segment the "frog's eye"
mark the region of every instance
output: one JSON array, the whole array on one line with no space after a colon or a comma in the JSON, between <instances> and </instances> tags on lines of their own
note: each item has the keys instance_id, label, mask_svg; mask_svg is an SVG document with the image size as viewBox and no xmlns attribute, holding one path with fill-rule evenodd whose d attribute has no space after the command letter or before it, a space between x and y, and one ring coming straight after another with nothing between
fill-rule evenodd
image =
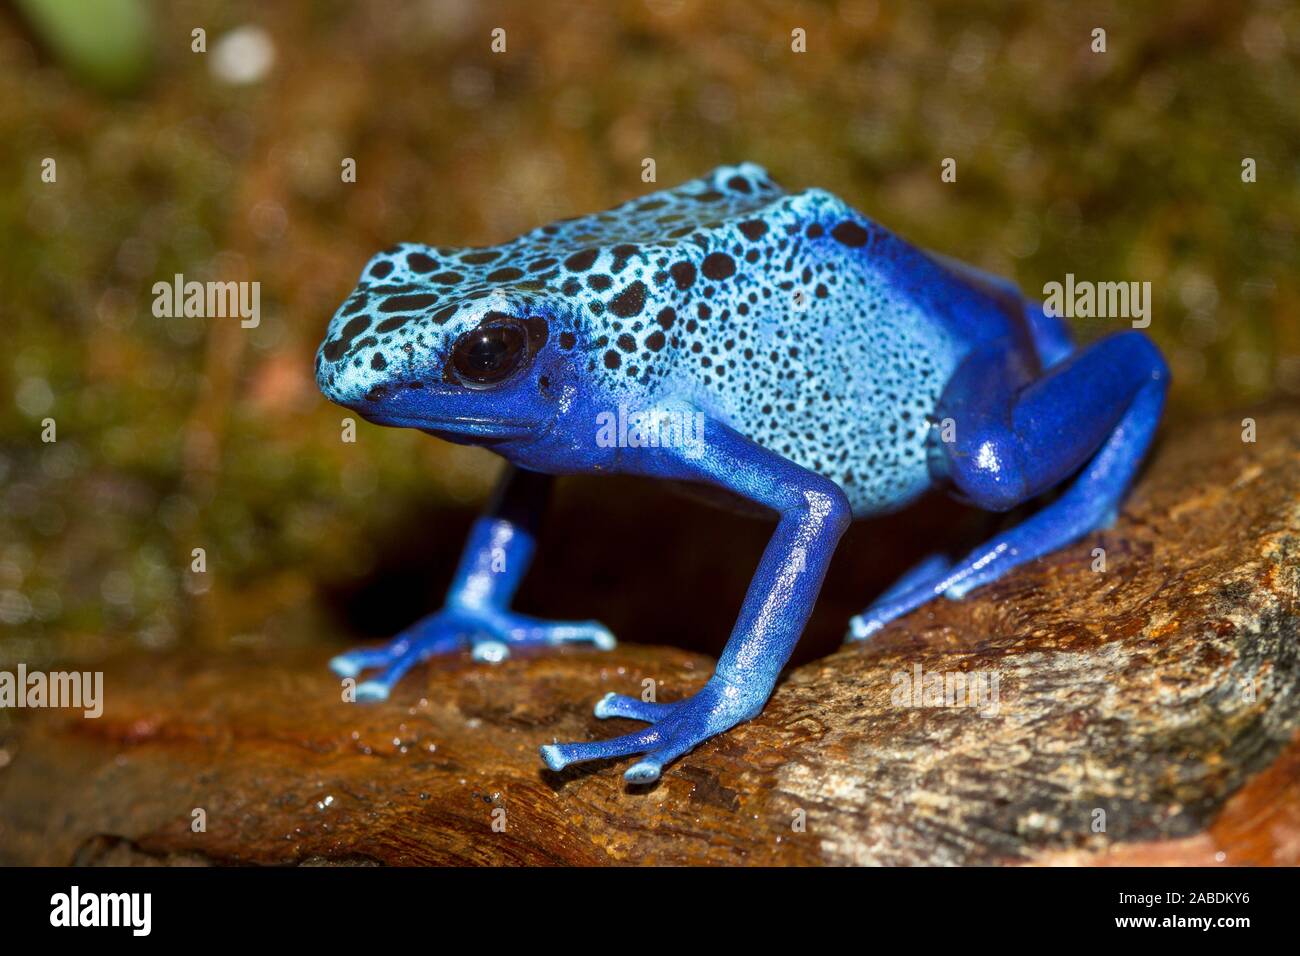
<instances>
[{"instance_id":1,"label":"frog's eye","mask_svg":"<svg viewBox=\"0 0 1300 956\"><path fill-rule=\"evenodd\" d=\"M512 319L486 324L463 334L454 344L452 352L452 365L458 380L467 387L478 388L494 385L506 379L519 365L527 350L527 330L523 324Z\"/></svg>"}]
</instances>

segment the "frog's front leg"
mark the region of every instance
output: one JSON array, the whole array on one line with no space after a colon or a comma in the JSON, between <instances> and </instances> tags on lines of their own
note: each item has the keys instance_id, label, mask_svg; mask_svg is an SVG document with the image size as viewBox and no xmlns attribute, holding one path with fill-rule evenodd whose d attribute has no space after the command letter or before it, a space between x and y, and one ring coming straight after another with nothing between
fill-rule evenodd
<instances>
[{"instance_id":1,"label":"frog's front leg","mask_svg":"<svg viewBox=\"0 0 1300 956\"><path fill-rule=\"evenodd\" d=\"M475 660L497 662L508 656L511 647L586 642L608 650L616 643L607 628L596 622L550 622L509 611L510 603L530 563L535 549L537 523L548 499L552 477L508 466L488 511L474 523L443 608L413 625L380 649L360 648L333 658L329 665L339 676L352 677L367 669L382 668L379 674L356 686L357 699L384 699L411 667L433 656L453 652L469 645Z\"/></svg>"},{"instance_id":2,"label":"frog's front leg","mask_svg":"<svg viewBox=\"0 0 1300 956\"><path fill-rule=\"evenodd\" d=\"M775 511L780 519L748 590L742 610L712 677L695 695L675 703L649 703L619 695L608 695L595 705L597 717L627 717L652 723L642 731L604 741L547 745L541 748L543 760L554 771L580 761L644 754L624 775L630 782L645 783L658 779L663 766L707 739L759 714L809 617L836 544L852 517L849 503L838 485L752 442L719 422L705 421L702 443L685 448L628 449L624 462L628 470L660 477L707 483L726 489Z\"/></svg>"}]
</instances>

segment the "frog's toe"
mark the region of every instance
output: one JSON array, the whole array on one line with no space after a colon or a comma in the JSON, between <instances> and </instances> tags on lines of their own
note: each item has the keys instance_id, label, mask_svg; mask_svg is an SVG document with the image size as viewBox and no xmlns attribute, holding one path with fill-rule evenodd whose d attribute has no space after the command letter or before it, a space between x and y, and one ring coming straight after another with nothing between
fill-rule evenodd
<instances>
[{"instance_id":1,"label":"frog's toe","mask_svg":"<svg viewBox=\"0 0 1300 956\"><path fill-rule=\"evenodd\" d=\"M364 670L383 667L400 660L420 646L420 642L406 635L401 635L381 647L361 647L336 656L329 661L329 668L340 677L354 677Z\"/></svg>"},{"instance_id":2,"label":"frog's toe","mask_svg":"<svg viewBox=\"0 0 1300 956\"><path fill-rule=\"evenodd\" d=\"M341 678L354 678L364 670L382 669L379 674L356 685L356 700L385 700L394 684L415 665L437 654L451 653L462 645L457 634L425 624L418 631L405 633L379 648L357 648L331 658L329 668Z\"/></svg>"},{"instance_id":3,"label":"frog's toe","mask_svg":"<svg viewBox=\"0 0 1300 956\"><path fill-rule=\"evenodd\" d=\"M647 749L643 756L625 772L624 777L627 782L634 784L647 784L658 780L664 767L714 735L714 731L699 721L689 719L689 699L675 710L682 719L669 721L664 733L652 749Z\"/></svg>"},{"instance_id":4,"label":"frog's toe","mask_svg":"<svg viewBox=\"0 0 1300 956\"><path fill-rule=\"evenodd\" d=\"M666 733L655 748L646 752L640 759L625 771L624 778L630 784L650 784L659 779L665 766L693 749L713 735L709 730L684 721L676 724Z\"/></svg>"},{"instance_id":5,"label":"frog's toe","mask_svg":"<svg viewBox=\"0 0 1300 956\"><path fill-rule=\"evenodd\" d=\"M663 767L712 737L753 716L763 701L743 685L728 684L714 678L691 697L668 704L643 702L623 695L607 694L596 706L597 717L622 716L654 722L649 728L609 740L569 744L552 744L542 748L542 757L550 768L557 771L572 763L640 754L644 755L625 772L625 780L635 784L650 783L659 778Z\"/></svg>"},{"instance_id":6,"label":"frog's toe","mask_svg":"<svg viewBox=\"0 0 1300 956\"><path fill-rule=\"evenodd\" d=\"M669 742L666 746L645 755L625 772L624 779L631 784L646 784L655 782L660 778L663 767L696 746L701 740L681 739L676 742Z\"/></svg>"},{"instance_id":7,"label":"frog's toe","mask_svg":"<svg viewBox=\"0 0 1300 956\"><path fill-rule=\"evenodd\" d=\"M663 762L649 758L643 758L625 772L624 779L630 783L637 784L646 784L655 782L661 777Z\"/></svg>"},{"instance_id":8,"label":"frog's toe","mask_svg":"<svg viewBox=\"0 0 1300 956\"><path fill-rule=\"evenodd\" d=\"M594 710L595 716L602 719L620 717L654 723L675 709L675 705L643 701L636 698L611 692L596 703Z\"/></svg>"},{"instance_id":9,"label":"frog's toe","mask_svg":"<svg viewBox=\"0 0 1300 956\"><path fill-rule=\"evenodd\" d=\"M552 771L560 771L570 764L595 760L616 758L646 752L662 741L663 735L654 727L637 732L606 740L578 743L544 745L540 749L543 760Z\"/></svg>"},{"instance_id":10,"label":"frog's toe","mask_svg":"<svg viewBox=\"0 0 1300 956\"><path fill-rule=\"evenodd\" d=\"M358 684L355 691L355 699L359 701L382 701L387 699L391 691L392 684L380 678L372 678Z\"/></svg>"},{"instance_id":11,"label":"frog's toe","mask_svg":"<svg viewBox=\"0 0 1300 956\"><path fill-rule=\"evenodd\" d=\"M482 639L474 642L471 652L472 659L478 662L489 663L499 663L507 659L510 655L509 647L505 642L495 639Z\"/></svg>"},{"instance_id":12,"label":"frog's toe","mask_svg":"<svg viewBox=\"0 0 1300 956\"><path fill-rule=\"evenodd\" d=\"M848 621L848 631L845 637L845 641L862 641L867 640L882 629L888 620L868 611L854 616Z\"/></svg>"},{"instance_id":13,"label":"frog's toe","mask_svg":"<svg viewBox=\"0 0 1300 956\"><path fill-rule=\"evenodd\" d=\"M357 676L361 671L371 668L381 666L390 659L385 650L381 649L356 649L333 657L329 662L329 668L337 675L345 678Z\"/></svg>"},{"instance_id":14,"label":"frog's toe","mask_svg":"<svg viewBox=\"0 0 1300 956\"><path fill-rule=\"evenodd\" d=\"M902 575L863 612L850 619L845 641L860 641L869 639L881 630L889 622L901 616L918 603L913 600L914 593L922 593L933 596L935 584L943 579L951 570L954 561L945 554L937 553L928 556Z\"/></svg>"},{"instance_id":15,"label":"frog's toe","mask_svg":"<svg viewBox=\"0 0 1300 956\"><path fill-rule=\"evenodd\" d=\"M846 642L863 641L870 639L880 632L886 625L903 616L918 605L910 599L911 591L899 598L881 599L860 614L851 618L848 625L848 631L845 638Z\"/></svg>"},{"instance_id":16,"label":"frog's toe","mask_svg":"<svg viewBox=\"0 0 1300 956\"><path fill-rule=\"evenodd\" d=\"M521 615L511 615L512 620L503 637L512 645L546 645L555 646L572 643L589 643L601 650L612 650L617 643L612 633L602 624L596 621L548 621Z\"/></svg>"},{"instance_id":17,"label":"frog's toe","mask_svg":"<svg viewBox=\"0 0 1300 956\"><path fill-rule=\"evenodd\" d=\"M392 689L406 674L410 669L438 651L437 647L429 645L417 646L410 648L395 658L378 674L357 685L355 693L357 700L386 700Z\"/></svg>"}]
</instances>

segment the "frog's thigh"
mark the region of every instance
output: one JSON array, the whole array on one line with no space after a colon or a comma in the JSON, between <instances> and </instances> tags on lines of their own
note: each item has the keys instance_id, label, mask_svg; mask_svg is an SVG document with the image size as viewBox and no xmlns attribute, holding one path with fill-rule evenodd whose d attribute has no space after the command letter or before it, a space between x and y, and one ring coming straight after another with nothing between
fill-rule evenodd
<instances>
[{"instance_id":1,"label":"frog's thigh","mask_svg":"<svg viewBox=\"0 0 1300 956\"><path fill-rule=\"evenodd\" d=\"M1112 501L1122 494L1146 448L1162 406L1169 373L1159 352L1143 334L1129 331L1113 335L1075 353L1033 379L1020 355L995 343L974 352L963 361L942 395L937 418L951 420L950 441L938 443L940 467L956 487L977 506L996 511L1005 511L1061 483L1114 439L1118 428L1131 465L1097 478L1107 487L1096 491Z\"/></svg>"},{"instance_id":2,"label":"frog's thigh","mask_svg":"<svg viewBox=\"0 0 1300 956\"><path fill-rule=\"evenodd\" d=\"M995 510L1006 509L1067 477L1088 461L1063 494L1020 524L992 538L948 567L936 566L931 576L910 574L906 583L892 588L863 613L850 621L850 638L866 639L896 618L941 595L957 600L976 587L992 582L1016 566L1064 546L1112 519L1153 437L1167 389L1168 371L1160 354L1145 336L1127 331L1101 341L1052 367L1040 378L1026 381L1014 355L993 349L967 359L944 395L941 412L953 417L957 437L941 451L952 482L978 505Z\"/></svg>"}]
</instances>

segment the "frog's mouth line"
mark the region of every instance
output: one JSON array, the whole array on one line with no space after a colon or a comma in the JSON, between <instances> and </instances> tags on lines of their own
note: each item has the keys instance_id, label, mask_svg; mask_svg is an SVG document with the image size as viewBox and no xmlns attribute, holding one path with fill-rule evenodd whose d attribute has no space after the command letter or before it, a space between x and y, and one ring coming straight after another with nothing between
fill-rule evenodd
<instances>
[{"instance_id":1,"label":"frog's mouth line","mask_svg":"<svg viewBox=\"0 0 1300 956\"><path fill-rule=\"evenodd\" d=\"M368 421L383 426L412 428L440 435L491 440L507 440L525 437L535 432L535 426L517 420L464 416L435 417L431 416L396 415L375 411L361 412Z\"/></svg>"}]
</instances>

